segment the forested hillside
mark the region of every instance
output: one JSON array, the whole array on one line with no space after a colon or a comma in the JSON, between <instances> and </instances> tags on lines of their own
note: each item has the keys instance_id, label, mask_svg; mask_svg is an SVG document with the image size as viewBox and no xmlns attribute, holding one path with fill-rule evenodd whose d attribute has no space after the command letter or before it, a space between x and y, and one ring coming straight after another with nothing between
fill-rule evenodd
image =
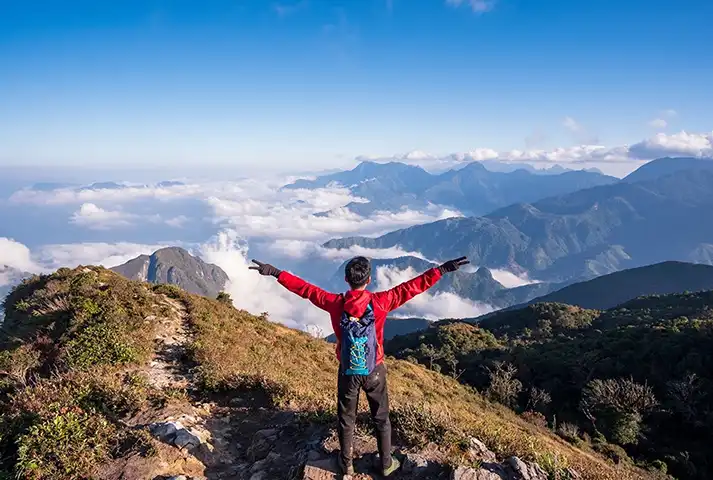
<instances>
[{"instance_id":1,"label":"forested hillside","mask_svg":"<svg viewBox=\"0 0 713 480\"><path fill-rule=\"evenodd\" d=\"M633 462L671 472L676 478L707 479L713 475L713 464L710 459L713 425L713 292L703 292L639 298L606 311L589 310L558 303L539 303L522 309L492 314L477 325L463 322L441 322L424 331L392 339L387 345L387 353L451 375L536 422L548 425L575 445L589 445L620 463Z\"/></svg>"}]
</instances>

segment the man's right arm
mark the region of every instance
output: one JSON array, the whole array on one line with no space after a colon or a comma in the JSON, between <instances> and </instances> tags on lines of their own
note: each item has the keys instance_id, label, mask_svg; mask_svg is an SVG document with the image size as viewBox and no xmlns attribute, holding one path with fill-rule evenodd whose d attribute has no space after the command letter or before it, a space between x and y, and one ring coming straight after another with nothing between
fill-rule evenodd
<instances>
[{"instance_id":1,"label":"man's right arm","mask_svg":"<svg viewBox=\"0 0 713 480\"><path fill-rule=\"evenodd\" d=\"M254 270L264 276L272 276L277 278L278 282L288 290L308 300L316 306L331 313L339 305L340 295L327 292L319 288L288 272L279 269L269 264L255 260L251 260L255 264L249 267L250 270Z\"/></svg>"},{"instance_id":2,"label":"man's right arm","mask_svg":"<svg viewBox=\"0 0 713 480\"><path fill-rule=\"evenodd\" d=\"M316 306L331 313L335 306L339 301L340 295L328 292L316 286L311 284L296 276L286 271L282 271L277 278L278 282L288 290L308 300Z\"/></svg>"}]
</instances>

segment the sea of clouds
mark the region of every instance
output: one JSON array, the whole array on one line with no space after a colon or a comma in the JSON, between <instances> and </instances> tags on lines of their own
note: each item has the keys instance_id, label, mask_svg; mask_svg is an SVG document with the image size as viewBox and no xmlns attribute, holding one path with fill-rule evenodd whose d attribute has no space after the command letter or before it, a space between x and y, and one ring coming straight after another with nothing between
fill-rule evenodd
<instances>
[{"instance_id":1,"label":"sea of clouds","mask_svg":"<svg viewBox=\"0 0 713 480\"><path fill-rule=\"evenodd\" d=\"M367 201L354 196L349 189L339 186L310 190L281 188L296 178L259 177L243 178L222 175L221 180L186 178L173 182L77 184L70 179L88 176L86 171L66 173L60 184L33 185L27 180L41 171L14 182L7 174L0 178L0 291L17 278L16 272L50 272L62 266L95 264L110 267L166 246L181 246L224 269L231 279L228 288L237 307L258 313L267 311L273 320L306 330L330 333L328 316L280 287L272 278L263 278L248 269L251 257L267 261L318 284L325 284L343 261L358 254L380 259L410 255L437 263L446 259L423 258L422 253L395 248L373 250L357 247L340 250L326 249L321 245L331 238L356 235L375 236L397 229L462 215L458 211L434 204L419 210L407 209L397 212L376 212L364 218L343 207L349 203ZM693 134L683 132L669 135L662 133L633 145L609 148L589 145L549 151L499 152L483 149L465 154L438 156L416 153L383 159L423 165L433 171L473 161L526 162L540 167L557 164L566 166L622 168L625 175L647 159L668 155L713 156L713 133ZM397 311L396 315L435 318L472 317L490 311L492 307L448 294L422 294ZM382 267L374 273L375 287L385 290L420 272ZM496 269L493 276L508 288L536 281L524 275ZM98 172L95 180L105 182Z\"/></svg>"},{"instance_id":2,"label":"sea of clouds","mask_svg":"<svg viewBox=\"0 0 713 480\"><path fill-rule=\"evenodd\" d=\"M348 203L367 201L353 196L347 188L336 186L311 190L281 188L293 178L266 178L225 181L183 181L170 184L147 184L88 185L43 189L28 187L20 188L4 199L0 209L0 222L3 211L33 211L24 218L38 223L34 228L23 227L12 236L0 237L0 264L23 272L46 273L61 267L93 264L111 267L166 246L180 246L225 270L231 280L226 287L238 307L255 313L268 312L270 318L295 328L331 333L328 315L283 288L272 278L263 278L248 268L253 257L269 262L318 284L325 283L345 260L357 255L379 258L394 258L407 255L424 258L420 253L399 248L373 249L354 247L343 249L327 249L321 245L331 238L355 235L377 236L401 228L462 215L451 208L433 205L418 211L405 209L398 212L377 212L365 218L342 207ZM432 319L443 317L471 317L489 311L490 307L448 294L427 294L420 296L396 313L402 316L417 316ZM375 288L389 288L421 272L380 268L375 273ZM528 282L504 271L509 283ZM60 237L71 241L55 243L47 240ZM47 222L52 223L52 234L47 236ZM426 259L435 263L447 259ZM8 278L0 277L0 282L8 282Z\"/></svg>"}]
</instances>

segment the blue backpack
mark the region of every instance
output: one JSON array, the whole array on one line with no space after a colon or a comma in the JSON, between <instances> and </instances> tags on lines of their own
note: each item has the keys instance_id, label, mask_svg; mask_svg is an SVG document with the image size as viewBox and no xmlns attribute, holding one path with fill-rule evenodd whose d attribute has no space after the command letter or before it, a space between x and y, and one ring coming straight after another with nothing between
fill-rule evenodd
<instances>
[{"instance_id":1,"label":"blue backpack","mask_svg":"<svg viewBox=\"0 0 713 480\"><path fill-rule=\"evenodd\" d=\"M377 344L374 312L370 302L362 318L352 317L343 311L340 322L341 336L341 366L346 375L368 375L374 370L376 362Z\"/></svg>"}]
</instances>

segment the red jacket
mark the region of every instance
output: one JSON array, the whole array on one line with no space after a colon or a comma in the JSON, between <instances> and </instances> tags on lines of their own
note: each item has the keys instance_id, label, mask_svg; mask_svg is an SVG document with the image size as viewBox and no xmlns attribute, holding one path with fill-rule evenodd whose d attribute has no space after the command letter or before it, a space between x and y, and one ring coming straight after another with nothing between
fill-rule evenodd
<instances>
[{"instance_id":1,"label":"red jacket","mask_svg":"<svg viewBox=\"0 0 713 480\"><path fill-rule=\"evenodd\" d=\"M284 271L278 276L278 282L292 292L310 301L316 306L324 310L330 314L332 326L337 339L336 354L340 359L341 332L339 326L342 312L346 311L349 315L360 317L365 313L367 306L371 300L374 312L377 343L377 351L376 364L382 363L384 357L383 344L384 328L387 314L396 309L415 296L429 289L441 278L442 274L439 269L433 268L415 278L396 286L390 290L374 293L364 290L351 290L343 294L329 293L307 282L296 276Z\"/></svg>"}]
</instances>

